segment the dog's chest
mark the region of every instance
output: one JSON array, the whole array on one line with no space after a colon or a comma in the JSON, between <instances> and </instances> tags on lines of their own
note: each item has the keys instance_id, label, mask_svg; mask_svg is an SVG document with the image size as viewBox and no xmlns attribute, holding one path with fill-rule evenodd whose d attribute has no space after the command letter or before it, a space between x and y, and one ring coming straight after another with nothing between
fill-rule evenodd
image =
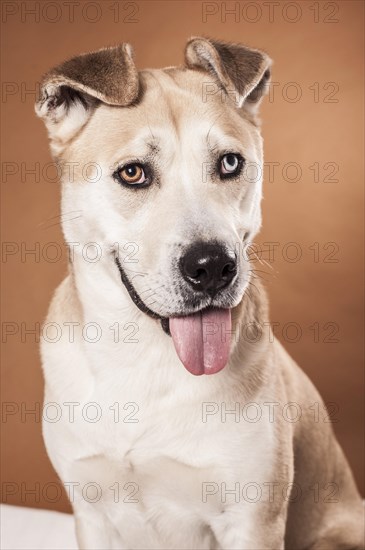
<instances>
[{"instance_id":1,"label":"dog's chest","mask_svg":"<svg viewBox=\"0 0 365 550\"><path fill-rule=\"evenodd\" d=\"M218 518L235 497L231 493L225 501L221 488L231 491L239 483L241 487L252 481L263 484L269 478L272 460L268 449L272 448L272 425L263 422L247 423L241 418L238 422L235 414L229 414L222 420L221 409L235 410L234 385L227 372L210 377L193 377L182 368L174 354L157 352L151 347L150 355L130 362L131 366L121 368L120 361L128 365L129 359L125 356L105 356L93 375L85 368L82 379L78 375L83 357L80 353L77 369L71 367L54 386L58 393L52 392L50 384L46 402L60 402L65 394L69 401L77 402L74 422L70 422L66 414L58 423L45 423L44 434L48 451L62 480L74 484L74 507L114 533L117 548L172 549L194 548L200 549L217 547L211 527L212 518ZM99 355L94 350L93 359L100 361ZM217 412L208 416L204 412L213 410ZM72 351L75 358L75 346Z\"/></svg>"},{"instance_id":2,"label":"dog's chest","mask_svg":"<svg viewBox=\"0 0 365 550\"><path fill-rule=\"evenodd\" d=\"M217 498L204 503L202 499L202 488L205 484L217 479L217 473L207 467L195 467L159 453L145 451L145 455L132 452L127 453L124 460L104 455L89 457L72 466L74 476L83 488L83 498L88 495L97 501L92 505L98 510L107 526L115 532L114 545L119 539L120 548L153 548L157 549L168 548L214 548L214 538L209 528L209 515L221 513L222 506Z\"/></svg>"},{"instance_id":3,"label":"dog's chest","mask_svg":"<svg viewBox=\"0 0 365 550\"><path fill-rule=\"evenodd\" d=\"M138 408L130 402L126 410L120 405L119 422L116 422L117 408L114 404L111 415L106 415L104 422L96 423L87 430L78 430L79 450L83 452L69 463L68 477L78 482L77 492L78 498L95 500L92 506L100 511L105 519L119 533L121 548L214 548L214 538L208 526L210 514L220 514L222 507L219 497L211 497L204 502L203 491L206 484L217 483L224 478L224 472L216 466L220 460L217 452L221 447L220 438L215 442L211 427L202 423L199 403L187 406L180 405L179 413L168 407L164 408L155 403L150 412L144 414L143 407Z\"/></svg>"},{"instance_id":4,"label":"dog's chest","mask_svg":"<svg viewBox=\"0 0 365 550\"><path fill-rule=\"evenodd\" d=\"M232 489L236 484L254 480L265 481L267 476L267 449L271 434L265 434L259 424L246 425L236 422L232 415L223 423L220 414L205 418L203 413L211 399L203 396L196 398L191 394L179 401L177 396L171 400L160 395L158 399L145 394L139 401L132 385L126 391L116 387L105 392L100 386L89 402L99 405L102 413L98 422L86 422L84 416L95 414L97 407L84 410L83 419L65 427L68 432L67 448L69 453L67 464L63 463L62 478L76 483L75 498L91 505L117 533L122 548L215 548L215 540L210 525L212 518L220 515L225 506L222 497L222 487ZM58 447L65 444L65 435L60 433ZM235 405L226 403L227 410Z\"/></svg>"}]
</instances>

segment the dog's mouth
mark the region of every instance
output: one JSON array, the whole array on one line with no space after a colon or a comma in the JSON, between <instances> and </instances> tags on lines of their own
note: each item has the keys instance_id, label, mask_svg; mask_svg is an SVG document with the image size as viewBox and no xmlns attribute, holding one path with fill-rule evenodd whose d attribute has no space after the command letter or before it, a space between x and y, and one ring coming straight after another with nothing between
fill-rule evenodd
<instances>
[{"instance_id":1,"label":"dog's mouth","mask_svg":"<svg viewBox=\"0 0 365 550\"><path fill-rule=\"evenodd\" d=\"M140 297L122 267L118 258L116 256L115 261L119 271L122 282L134 304L144 313L155 319L159 320L165 333L172 337L176 352L184 366L192 374L197 375L217 373L227 365L229 359L231 327L231 309L213 308L206 308L191 314L168 317L161 317L147 306Z\"/></svg>"}]
</instances>

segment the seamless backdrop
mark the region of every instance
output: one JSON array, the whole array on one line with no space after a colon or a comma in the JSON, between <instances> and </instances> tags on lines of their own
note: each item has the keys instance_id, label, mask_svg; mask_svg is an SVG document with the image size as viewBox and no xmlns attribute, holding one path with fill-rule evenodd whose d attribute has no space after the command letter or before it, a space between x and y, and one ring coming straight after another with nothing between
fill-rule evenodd
<instances>
[{"instance_id":1,"label":"seamless backdrop","mask_svg":"<svg viewBox=\"0 0 365 550\"><path fill-rule=\"evenodd\" d=\"M69 56L126 41L133 45L138 68L159 67L182 63L186 39L197 34L238 42L266 50L274 61L272 86L262 108L263 132L265 143L265 171L262 232L258 240L263 251L261 270L269 294L274 332L313 381L330 407L334 428L354 471L359 486L363 491L363 246L363 45L363 5L362 1L312 2L263 2L123 1L79 2L2 2L2 184L2 400L2 477L4 502L69 511L66 495L59 495L52 485L57 479L43 446L38 406L42 403L43 384L37 340L31 330L44 319L53 290L66 274L67 256L59 224L59 190L43 124L36 117L33 109L37 85L43 73Z\"/></svg>"}]
</instances>

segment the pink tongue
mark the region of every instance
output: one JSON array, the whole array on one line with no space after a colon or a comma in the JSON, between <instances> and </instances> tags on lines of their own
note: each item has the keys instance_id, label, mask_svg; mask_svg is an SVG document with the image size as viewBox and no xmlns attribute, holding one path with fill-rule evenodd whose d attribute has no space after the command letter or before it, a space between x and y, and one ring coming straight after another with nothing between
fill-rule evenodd
<instances>
[{"instance_id":1,"label":"pink tongue","mask_svg":"<svg viewBox=\"0 0 365 550\"><path fill-rule=\"evenodd\" d=\"M228 361L230 348L231 314L231 309L210 309L184 317L177 317L169 319L170 330L176 351L181 361L187 370L194 375L211 374L218 372L225 367Z\"/></svg>"}]
</instances>

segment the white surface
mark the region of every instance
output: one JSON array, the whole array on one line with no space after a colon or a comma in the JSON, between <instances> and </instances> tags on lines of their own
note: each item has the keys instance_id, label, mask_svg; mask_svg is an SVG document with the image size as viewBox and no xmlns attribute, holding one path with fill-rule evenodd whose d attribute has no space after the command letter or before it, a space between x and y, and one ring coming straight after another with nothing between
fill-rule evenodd
<instances>
[{"instance_id":1,"label":"white surface","mask_svg":"<svg viewBox=\"0 0 365 550\"><path fill-rule=\"evenodd\" d=\"M1 550L78 550L74 529L74 520L72 515L52 511L1 504L0 510L1 516L1 542L0 546Z\"/></svg>"}]
</instances>

